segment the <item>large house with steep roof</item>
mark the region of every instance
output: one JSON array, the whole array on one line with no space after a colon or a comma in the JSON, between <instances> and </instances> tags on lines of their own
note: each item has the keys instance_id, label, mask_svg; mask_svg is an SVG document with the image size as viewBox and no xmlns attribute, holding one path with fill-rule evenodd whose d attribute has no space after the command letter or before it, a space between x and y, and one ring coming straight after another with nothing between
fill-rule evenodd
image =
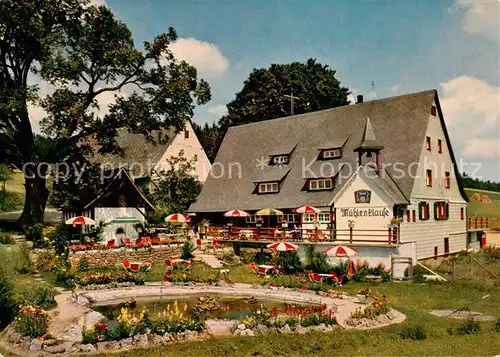
<instances>
[{"instance_id":1,"label":"large house with steep roof","mask_svg":"<svg viewBox=\"0 0 500 357\"><path fill-rule=\"evenodd\" d=\"M387 243L387 236L378 238L369 234L369 230L382 231L394 226L393 217L397 217L398 244L412 243L415 257L419 259L451 254L465 249L467 237L466 216L467 197L464 192L436 90L422 92L366 102L359 98L357 104L238 126L229 128L220 148L211 171L197 200L189 209L201 218L208 218L215 224L222 219L222 213L232 209L239 209L251 212L267 207L283 210L285 215L269 222L278 225L283 218L291 227L312 227L343 231L351 228L361 233L354 236L355 242L382 246ZM322 210L319 214L297 214L293 209L302 205L310 205ZM257 217L251 215L244 224L251 226Z\"/></svg>"},{"instance_id":2,"label":"large house with steep roof","mask_svg":"<svg viewBox=\"0 0 500 357\"><path fill-rule=\"evenodd\" d=\"M102 165L104 169L127 168L130 175L137 183L149 182L153 171L168 170L170 167L169 159L173 157L178 157L181 153L189 161L194 163L194 173L201 182L205 181L210 170L211 164L204 150L195 133L190 121L187 121L183 131L176 131L173 129L152 133L155 142L147 141L145 137L141 134L130 133L125 129L119 132L116 139L120 148L122 149L122 153L114 155L97 155L96 158Z\"/></svg>"}]
</instances>

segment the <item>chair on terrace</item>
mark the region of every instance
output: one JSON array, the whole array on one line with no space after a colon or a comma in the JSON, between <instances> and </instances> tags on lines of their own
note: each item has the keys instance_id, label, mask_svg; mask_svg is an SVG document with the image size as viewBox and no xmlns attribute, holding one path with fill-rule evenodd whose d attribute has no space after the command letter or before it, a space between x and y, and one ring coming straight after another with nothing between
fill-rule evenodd
<instances>
[{"instance_id":1,"label":"chair on terrace","mask_svg":"<svg viewBox=\"0 0 500 357\"><path fill-rule=\"evenodd\" d=\"M130 268L130 264L131 264L129 260L127 259L123 259L122 263L122 267L126 270L129 270Z\"/></svg>"},{"instance_id":2,"label":"chair on terrace","mask_svg":"<svg viewBox=\"0 0 500 357\"><path fill-rule=\"evenodd\" d=\"M127 247L129 247L131 244L131 238L125 237L127 238L123 238L123 244Z\"/></svg>"},{"instance_id":3,"label":"chair on terrace","mask_svg":"<svg viewBox=\"0 0 500 357\"><path fill-rule=\"evenodd\" d=\"M140 271L140 264L138 263L131 263L129 269L132 272L136 273Z\"/></svg>"},{"instance_id":4,"label":"chair on terrace","mask_svg":"<svg viewBox=\"0 0 500 357\"><path fill-rule=\"evenodd\" d=\"M112 239L107 241L107 245L105 245L109 248L111 248L115 246L115 239Z\"/></svg>"}]
</instances>

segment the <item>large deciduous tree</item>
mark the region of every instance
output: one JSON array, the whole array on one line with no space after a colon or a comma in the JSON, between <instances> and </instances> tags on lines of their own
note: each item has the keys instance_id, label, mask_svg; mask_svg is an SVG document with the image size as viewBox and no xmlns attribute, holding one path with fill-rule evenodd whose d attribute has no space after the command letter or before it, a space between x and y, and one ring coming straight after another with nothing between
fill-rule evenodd
<instances>
[{"instance_id":1,"label":"large deciduous tree","mask_svg":"<svg viewBox=\"0 0 500 357\"><path fill-rule=\"evenodd\" d=\"M271 119L291 115L292 103L290 94L297 98L293 100L293 114L298 114L330 108L349 104L348 96L350 91L345 87L341 87L340 82L335 76L336 72L327 65L320 64L314 59L308 59L305 63L295 62L284 64L272 64L268 69L254 69L244 83L243 89L237 93L235 99L227 104L227 114L220 119L219 124L224 128L230 126Z\"/></svg>"},{"instance_id":2,"label":"large deciduous tree","mask_svg":"<svg viewBox=\"0 0 500 357\"><path fill-rule=\"evenodd\" d=\"M209 158L213 161L228 127L248 123L272 119L292 115L292 102L290 96L293 96L293 114L299 114L341 106L349 104L348 96L350 93L348 88L341 86L340 82L336 77L336 71L325 65L319 63L314 59L308 59L305 63L295 62L284 64L273 64L268 68L254 69L244 83L242 90L236 94L235 99L227 104L227 114L220 118L218 125L197 127L197 133L203 146Z\"/></svg>"},{"instance_id":3,"label":"large deciduous tree","mask_svg":"<svg viewBox=\"0 0 500 357\"><path fill-rule=\"evenodd\" d=\"M107 6L90 6L88 0L0 0L0 162L5 161L24 172L26 196L21 222L25 224L41 222L49 193L46 187L46 176L48 169L42 162L54 163L81 150L81 144L88 136L96 141L101 153L120 151L115 139L118 128L127 128L130 132L143 134L147 139L152 140L151 131L171 127L181 130L186 120L192 116L195 103L204 105L210 98L210 89L205 81L197 79L197 70L184 62L177 61L169 49L169 44L178 38L172 27L149 42L145 42L142 50L135 47L130 31L125 24L117 20ZM43 134L50 138L51 145L38 146L32 128L28 111L28 104L40 105L47 114L40 123ZM40 96L37 80L52 85L54 90L44 97ZM99 102L100 96L114 96L105 106Z\"/></svg>"}]
</instances>

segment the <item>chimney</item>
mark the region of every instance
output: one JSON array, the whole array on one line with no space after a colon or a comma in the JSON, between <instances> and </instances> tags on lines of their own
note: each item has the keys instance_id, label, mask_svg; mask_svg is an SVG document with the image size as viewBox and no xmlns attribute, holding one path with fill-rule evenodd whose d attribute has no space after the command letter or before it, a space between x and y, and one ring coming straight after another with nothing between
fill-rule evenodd
<instances>
[{"instance_id":1,"label":"chimney","mask_svg":"<svg viewBox=\"0 0 500 357\"><path fill-rule=\"evenodd\" d=\"M364 103L363 102L363 95L357 95L357 100L356 104Z\"/></svg>"}]
</instances>

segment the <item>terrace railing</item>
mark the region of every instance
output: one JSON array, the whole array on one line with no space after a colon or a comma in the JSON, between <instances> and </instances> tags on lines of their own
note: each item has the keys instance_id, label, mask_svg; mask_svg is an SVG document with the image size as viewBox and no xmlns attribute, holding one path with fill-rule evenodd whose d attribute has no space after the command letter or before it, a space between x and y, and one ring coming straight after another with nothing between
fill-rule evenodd
<instances>
[{"instance_id":1,"label":"terrace railing","mask_svg":"<svg viewBox=\"0 0 500 357\"><path fill-rule=\"evenodd\" d=\"M489 227L489 222L487 217L468 217L468 229L471 230L479 230L488 229Z\"/></svg>"},{"instance_id":2,"label":"terrace railing","mask_svg":"<svg viewBox=\"0 0 500 357\"><path fill-rule=\"evenodd\" d=\"M200 232L211 239L231 241L269 241L286 240L292 242L308 242L312 243L321 242L358 243L397 244L400 242L399 237L399 232L396 226L386 229L319 229L291 228L285 229L281 228L265 227L258 228L252 227L244 227L210 226Z\"/></svg>"}]
</instances>

